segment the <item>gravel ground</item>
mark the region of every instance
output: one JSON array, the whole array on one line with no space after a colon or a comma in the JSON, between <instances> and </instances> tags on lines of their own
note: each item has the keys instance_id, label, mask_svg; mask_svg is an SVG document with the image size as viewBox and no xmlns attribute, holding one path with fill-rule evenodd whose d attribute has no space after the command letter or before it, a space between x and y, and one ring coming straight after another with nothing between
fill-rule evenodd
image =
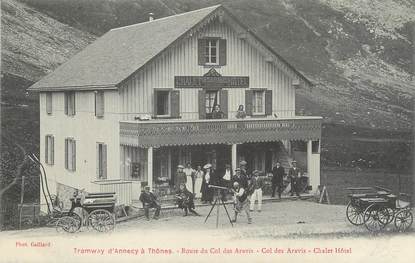
<instances>
[{"instance_id":1,"label":"gravel ground","mask_svg":"<svg viewBox=\"0 0 415 263\"><path fill-rule=\"evenodd\" d=\"M327 205L298 200L268 203L263 204L262 212L252 212L253 224L248 224L245 215L241 216L233 228L230 224L222 206L220 210L219 228L216 230L216 208L205 225L204 220L211 207L200 207L196 210L203 215L182 217L179 211L166 213L162 212L160 220L147 221L141 218L119 223L113 233L99 233L86 229L74 234L58 234L54 228L41 228L18 231L10 231L2 232L0 238L0 251L9 251L1 262L56 262L57 257L62 262L111 262L118 261L137 262L138 255L125 254L121 255L108 254L107 250L115 248L128 249L138 248L146 252L140 255L140 262L158 262L166 260L173 262L210 262L219 255L223 262L232 262L237 256L239 262L289 262L304 262L303 259L319 262L327 261L350 262L355 258L378 257L377 262L390 262L400 255L405 255L405 259L394 262L414 262L415 252L412 247L415 240L413 228L406 233L397 233L389 229L378 235L372 235L363 227L352 226L345 218L345 205ZM20 247L15 242L39 242L50 243L50 247L39 249ZM86 249L98 248L106 251L100 256L82 253ZM344 247L350 250L349 254L322 252ZM150 248L160 249L161 253L151 253ZM201 248L208 250L206 254L200 255ZM297 249L294 254L289 253L290 249ZM198 254L183 251L199 251ZM233 213L232 207L228 205L228 209ZM227 248L233 253L225 253ZM282 253L276 253L277 249L281 249Z\"/></svg>"}]
</instances>

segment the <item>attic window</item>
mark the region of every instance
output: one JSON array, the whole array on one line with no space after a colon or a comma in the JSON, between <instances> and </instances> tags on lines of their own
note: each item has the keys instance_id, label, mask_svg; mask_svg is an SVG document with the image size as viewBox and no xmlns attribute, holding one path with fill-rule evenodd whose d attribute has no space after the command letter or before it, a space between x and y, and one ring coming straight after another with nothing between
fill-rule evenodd
<instances>
[{"instance_id":1,"label":"attic window","mask_svg":"<svg viewBox=\"0 0 415 263\"><path fill-rule=\"evenodd\" d=\"M209 37L207 38L203 38L198 40L198 64L200 65L209 66L213 65L214 66L222 66L226 65L227 60L226 43L226 39L222 39L218 38Z\"/></svg>"}]
</instances>

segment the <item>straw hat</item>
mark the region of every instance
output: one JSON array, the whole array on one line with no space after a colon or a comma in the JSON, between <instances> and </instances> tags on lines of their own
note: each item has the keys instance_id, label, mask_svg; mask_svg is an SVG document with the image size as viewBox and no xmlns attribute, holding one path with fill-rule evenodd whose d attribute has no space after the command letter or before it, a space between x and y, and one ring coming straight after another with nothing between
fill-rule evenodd
<instances>
[{"instance_id":1,"label":"straw hat","mask_svg":"<svg viewBox=\"0 0 415 263\"><path fill-rule=\"evenodd\" d=\"M205 164L203 168L206 169L208 169L212 167L212 165L208 163L209 164Z\"/></svg>"},{"instance_id":2,"label":"straw hat","mask_svg":"<svg viewBox=\"0 0 415 263\"><path fill-rule=\"evenodd\" d=\"M184 168L184 166L182 165L178 165L177 168L185 169Z\"/></svg>"}]
</instances>

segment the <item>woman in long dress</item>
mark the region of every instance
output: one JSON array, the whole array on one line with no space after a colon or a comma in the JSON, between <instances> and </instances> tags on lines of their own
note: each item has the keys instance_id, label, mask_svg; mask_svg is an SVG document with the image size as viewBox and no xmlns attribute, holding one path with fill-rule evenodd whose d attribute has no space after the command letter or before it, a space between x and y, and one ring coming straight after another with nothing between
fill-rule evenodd
<instances>
[{"instance_id":1,"label":"woman in long dress","mask_svg":"<svg viewBox=\"0 0 415 263\"><path fill-rule=\"evenodd\" d=\"M191 192L194 193L194 174L195 170L192 168L190 163L187 163L186 166L183 171L185 173L186 177L186 189Z\"/></svg>"},{"instance_id":2,"label":"woman in long dress","mask_svg":"<svg viewBox=\"0 0 415 263\"><path fill-rule=\"evenodd\" d=\"M204 176L204 172L202 170L201 165L197 166L197 170L196 170L194 175L195 181L195 192L196 198L200 198L201 196L202 188L201 190L203 177Z\"/></svg>"}]
</instances>

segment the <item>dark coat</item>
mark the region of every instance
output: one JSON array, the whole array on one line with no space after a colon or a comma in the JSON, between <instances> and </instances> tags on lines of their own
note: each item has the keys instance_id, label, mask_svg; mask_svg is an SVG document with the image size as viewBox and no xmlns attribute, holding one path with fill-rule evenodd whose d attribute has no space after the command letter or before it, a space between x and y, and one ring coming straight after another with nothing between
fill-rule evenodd
<instances>
[{"instance_id":1,"label":"dark coat","mask_svg":"<svg viewBox=\"0 0 415 263\"><path fill-rule=\"evenodd\" d=\"M298 179L300 177L301 173L300 169L298 167L294 170L293 166L292 168L289 169L288 177L289 176L291 178Z\"/></svg>"},{"instance_id":2,"label":"dark coat","mask_svg":"<svg viewBox=\"0 0 415 263\"><path fill-rule=\"evenodd\" d=\"M239 186L242 188L247 189L248 187L248 180L247 176L241 173L239 177L235 175L234 177L233 175L232 183L237 182L238 182Z\"/></svg>"},{"instance_id":3,"label":"dark coat","mask_svg":"<svg viewBox=\"0 0 415 263\"><path fill-rule=\"evenodd\" d=\"M194 201L194 194L189 191L186 189L182 190L178 190L176 193L177 203L179 208L189 208L193 209L195 208Z\"/></svg>"},{"instance_id":4,"label":"dark coat","mask_svg":"<svg viewBox=\"0 0 415 263\"><path fill-rule=\"evenodd\" d=\"M143 191L140 196L139 199L143 204L143 206L151 206L158 205L157 202L157 197L151 192L147 192Z\"/></svg>"},{"instance_id":5,"label":"dark coat","mask_svg":"<svg viewBox=\"0 0 415 263\"><path fill-rule=\"evenodd\" d=\"M278 183L282 183L285 175L285 169L281 166L277 168L275 165L272 170L273 177L272 178L271 182L274 184Z\"/></svg>"}]
</instances>

